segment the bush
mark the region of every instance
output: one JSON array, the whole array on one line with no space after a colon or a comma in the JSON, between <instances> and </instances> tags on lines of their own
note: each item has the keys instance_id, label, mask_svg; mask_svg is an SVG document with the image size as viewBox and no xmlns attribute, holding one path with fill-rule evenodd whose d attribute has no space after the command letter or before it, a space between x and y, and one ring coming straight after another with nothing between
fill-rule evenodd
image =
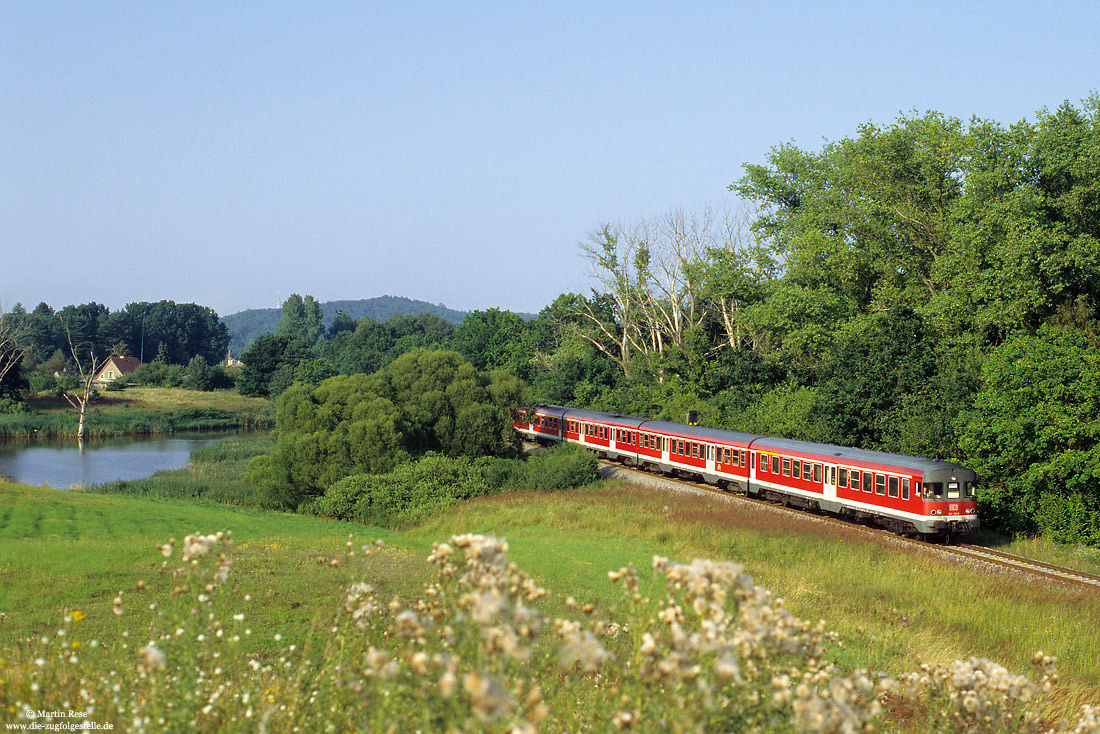
<instances>
[{"instance_id":1,"label":"bush","mask_svg":"<svg viewBox=\"0 0 1100 734\"><path fill-rule=\"evenodd\" d=\"M595 454L588 450L572 444L563 444L551 449L539 452L530 456L527 461L517 466L508 479L507 488L511 490L555 490L568 489L586 485L599 479L599 463Z\"/></svg>"},{"instance_id":2,"label":"bush","mask_svg":"<svg viewBox=\"0 0 1100 734\"><path fill-rule=\"evenodd\" d=\"M354 521L386 527L410 524L431 516L462 501L499 492L501 486L491 486L487 480L486 461L430 453L414 463L406 463L387 474L360 474L347 477L336 484L321 497L307 506L310 511L321 516Z\"/></svg>"},{"instance_id":3,"label":"bush","mask_svg":"<svg viewBox=\"0 0 1100 734\"><path fill-rule=\"evenodd\" d=\"M119 392L125 390L128 384L128 377L124 376L120 376L109 383L105 386L105 391L112 392Z\"/></svg>"}]
</instances>

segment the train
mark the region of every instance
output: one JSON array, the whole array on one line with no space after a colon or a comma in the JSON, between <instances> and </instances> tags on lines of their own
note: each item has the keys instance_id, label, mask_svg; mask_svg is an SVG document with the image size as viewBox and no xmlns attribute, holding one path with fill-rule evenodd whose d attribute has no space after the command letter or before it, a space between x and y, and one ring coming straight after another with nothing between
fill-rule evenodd
<instances>
[{"instance_id":1,"label":"train","mask_svg":"<svg viewBox=\"0 0 1100 734\"><path fill-rule=\"evenodd\" d=\"M533 409L517 411L512 426L526 439L544 444L573 443L597 452L601 457L672 476L685 476L728 490L807 510L830 513L851 520L876 524L898 535L947 541L980 527L977 511L975 472L958 464L939 460L817 443L542 403Z\"/></svg>"}]
</instances>

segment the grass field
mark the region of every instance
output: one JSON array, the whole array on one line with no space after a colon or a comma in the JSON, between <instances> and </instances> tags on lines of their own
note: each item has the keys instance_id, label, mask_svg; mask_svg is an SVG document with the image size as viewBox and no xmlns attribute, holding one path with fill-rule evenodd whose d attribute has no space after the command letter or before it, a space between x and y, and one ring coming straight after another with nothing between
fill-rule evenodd
<instances>
[{"instance_id":1,"label":"grass field","mask_svg":"<svg viewBox=\"0 0 1100 734\"><path fill-rule=\"evenodd\" d=\"M1037 649L1058 656L1062 680L1049 707L1051 720L1075 713L1081 703L1100 703L1100 600L1096 596L951 565L932 551L916 551L888 541L867 541L852 529L807 535L801 524L698 498L613 483L568 492L503 495L472 502L402 533L301 516L226 506L205 501L75 493L0 483L0 630L0 657L27 660L31 643L65 628L65 615L79 611L81 631L107 647L126 645L124 630L140 639L150 636L177 580L161 566L166 563L156 546L194 531L231 530L234 537L233 594L225 594L223 614L244 614L251 633L239 649L240 661L274 659L289 643L318 651L325 646L344 591L353 580L369 580L380 599L414 597L432 572L423 561L433 543L461 533L484 533L509 539L509 557L551 592L541 608L553 615L565 614L568 596L621 616L619 590L608 583L607 572L632 563L639 571L646 596L660 591L649 567L654 554L684 561L697 557L739 561L758 583L780 595L793 613L808 620L823 619L843 640L828 655L842 669L869 668L896 674L923 663L942 664L972 656L988 657L1025 674ZM343 557L348 533L356 535L356 546L378 537L387 542L385 551L368 559ZM229 459L215 483L232 483L244 464L230 458L251 449L222 448ZM112 601L121 590L126 617L112 615ZM172 482L204 471L199 461Z\"/></svg>"}]
</instances>

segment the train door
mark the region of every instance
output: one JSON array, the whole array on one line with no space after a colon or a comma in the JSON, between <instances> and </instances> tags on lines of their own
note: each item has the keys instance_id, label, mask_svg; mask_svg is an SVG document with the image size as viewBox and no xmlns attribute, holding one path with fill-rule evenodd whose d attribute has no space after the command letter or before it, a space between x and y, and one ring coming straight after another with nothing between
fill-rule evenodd
<instances>
[{"instance_id":1,"label":"train door","mask_svg":"<svg viewBox=\"0 0 1100 734\"><path fill-rule=\"evenodd\" d=\"M824 470L823 494L826 499L836 499L836 466L832 465L825 465Z\"/></svg>"}]
</instances>

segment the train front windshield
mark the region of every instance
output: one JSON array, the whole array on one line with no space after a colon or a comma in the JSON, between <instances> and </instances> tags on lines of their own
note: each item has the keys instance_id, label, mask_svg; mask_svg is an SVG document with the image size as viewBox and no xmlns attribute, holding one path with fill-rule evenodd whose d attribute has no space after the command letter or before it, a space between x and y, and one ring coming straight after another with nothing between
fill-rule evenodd
<instances>
[{"instance_id":1,"label":"train front windshield","mask_svg":"<svg viewBox=\"0 0 1100 734\"><path fill-rule=\"evenodd\" d=\"M975 499L976 495L975 481L957 480L948 482L937 481L925 482L923 496L924 500L941 501L968 499Z\"/></svg>"}]
</instances>

